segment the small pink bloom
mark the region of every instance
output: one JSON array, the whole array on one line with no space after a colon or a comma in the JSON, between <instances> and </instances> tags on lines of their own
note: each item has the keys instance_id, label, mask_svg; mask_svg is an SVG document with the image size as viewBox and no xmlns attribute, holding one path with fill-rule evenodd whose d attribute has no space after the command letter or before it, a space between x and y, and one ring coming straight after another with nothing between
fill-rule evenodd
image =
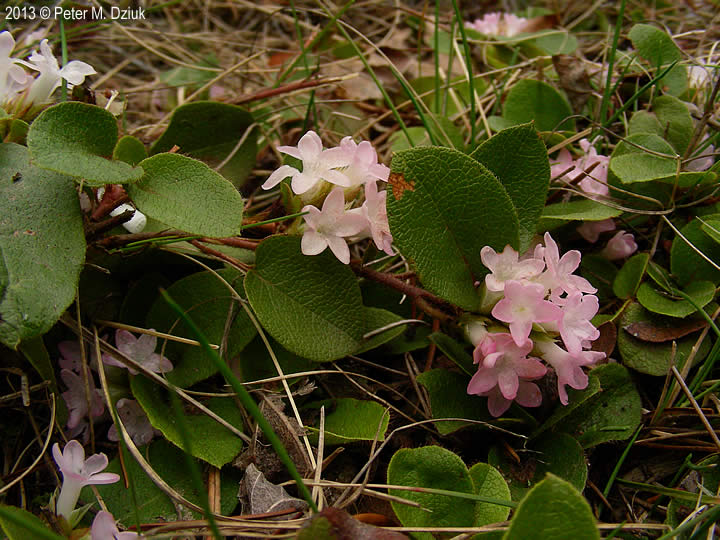
<instances>
[{"instance_id":1,"label":"small pink bloom","mask_svg":"<svg viewBox=\"0 0 720 540\"><path fill-rule=\"evenodd\" d=\"M628 257L636 251L638 247L632 234L624 231L619 231L609 240L607 246L599 253L604 257L610 260L620 260Z\"/></svg>"},{"instance_id":2,"label":"small pink bloom","mask_svg":"<svg viewBox=\"0 0 720 540\"><path fill-rule=\"evenodd\" d=\"M486 35L491 36L500 36L511 37L523 32L530 30L529 20L519 17L513 14L495 12L486 14L482 19L477 19L472 23L466 23L466 26Z\"/></svg>"},{"instance_id":3,"label":"small pink bloom","mask_svg":"<svg viewBox=\"0 0 720 540\"><path fill-rule=\"evenodd\" d=\"M559 153L557 159L551 161L551 179L558 179L565 178L569 181L573 179L577 176L576 165L570 152L566 148L562 148Z\"/></svg>"},{"instance_id":4,"label":"small pink bloom","mask_svg":"<svg viewBox=\"0 0 720 540\"><path fill-rule=\"evenodd\" d=\"M79 373L81 369L82 363L80 345L78 341L63 341L58 343L58 348L61 354L59 364L62 369L67 369ZM95 351L90 347L86 347L86 353L90 368L97 369L97 361ZM103 363L111 363L116 362L109 354L102 353Z\"/></svg>"},{"instance_id":5,"label":"small pink bloom","mask_svg":"<svg viewBox=\"0 0 720 540\"><path fill-rule=\"evenodd\" d=\"M91 535L91 540L133 540L143 538L136 533L127 531L123 532L119 531L112 513L100 510L93 521L90 533Z\"/></svg>"},{"instance_id":6,"label":"small pink bloom","mask_svg":"<svg viewBox=\"0 0 720 540\"><path fill-rule=\"evenodd\" d=\"M69 521L72 512L77 502L82 487L89 485L116 483L120 478L118 474L110 473L101 473L107 466L108 460L104 453L94 454L85 460L85 453L81 444L75 440L71 440L65 445L64 450L60 451L58 442L54 444L52 448L53 457L63 476L63 483L56 505L56 513L63 516Z\"/></svg>"},{"instance_id":7,"label":"small pink bloom","mask_svg":"<svg viewBox=\"0 0 720 540\"><path fill-rule=\"evenodd\" d=\"M536 358L528 358L527 355L533 347L532 341L528 340L521 346L517 345L510 334L496 333L484 342L492 340L495 351L488 354L483 355L483 349L487 351L492 349L481 345L476 348L473 355L475 363L479 364L478 370L472 378L467 388L468 394L480 394L489 391L497 385L505 399L514 400L517 394L520 379L531 380L544 376L547 370Z\"/></svg>"},{"instance_id":8,"label":"small pink bloom","mask_svg":"<svg viewBox=\"0 0 720 540\"><path fill-rule=\"evenodd\" d=\"M365 218L374 242L377 248L389 255L393 255L392 247L392 236L389 229L386 207L386 203L387 191L378 192L376 181L374 179L369 181L365 185L365 201L362 206L362 214Z\"/></svg>"},{"instance_id":9,"label":"small pink bloom","mask_svg":"<svg viewBox=\"0 0 720 540\"><path fill-rule=\"evenodd\" d=\"M500 35L500 24L502 16L502 13L498 12L492 12L494 13L489 13L471 23L466 23L466 26L486 35L490 36L493 35Z\"/></svg>"},{"instance_id":10,"label":"small pink bloom","mask_svg":"<svg viewBox=\"0 0 720 540\"><path fill-rule=\"evenodd\" d=\"M279 151L301 160L303 164L302 172L291 166L285 164L272 173L262 186L263 189L270 189L278 184L285 178L292 177L291 184L292 190L297 194L305 193L322 180L345 187L350 187L351 183L350 179L344 174L334 169L348 166L353 157L339 147L324 150L320 137L313 131L308 131L300 140L297 147L285 146L278 147Z\"/></svg>"},{"instance_id":11,"label":"small pink bloom","mask_svg":"<svg viewBox=\"0 0 720 540\"><path fill-rule=\"evenodd\" d=\"M390 171L388 167L382 164L378 163L377 153L371 143L367 141L363 141L358 144L353 141L351 137L347 136L341 140L340 148L349 160L349 165L340 171L350 179L350 187L356 186L372 182L376 180L387 181L389 176Z\"/></svg>"},{"instance_id":12,"label":"small pink bloom","mask_svg":"<svg viewBox=\"0 0 720 540\"><path fill-rule=\"evenodd\" d=\"M593 295L583 295L580 293L574 293L568 296L562 308L563 315L559 322L559 328L562 339L568 351L572 354L578 355L581 352L583 343L593 341L599 337L599 331L590 321L596 314L599 308L598 298Z\"/></svg>"},{"instance_id":13,"label":"small pink bloom","mask_svg":"<svg viewBox=\"0 0 720 540\"><path fill-rule=\"evenodd\" d=\"M138 446L142 446L147 444L153 439L155 435L160 434L159 430L154 429L143 409L136 400L121 398L116 404L118 415L123 424L133 441ZM114 424L109 428L108 435L108 439L112 441L119 441L119 435Z\"/></svg>"},{"instance_id":14,"label":"small pink bloom","mask_svg":"<svg viewBox=\"0 0 720 540\"><path fill-rule=\"evenodd\" d=\"M138 338L126 330L117 330L115 337L116 346L122 353L142 365L149 370L158 373L164 373L172 370L173 366L169 359L161 355L154 352L157 345L157 339L154 335L143 334ZM126 367L125 364L113 359L112 365L116 365L119 367ZM128 371L133 375L137 374L137 370L127 367Z\"/></svg>"},{"instance_id":15,"label":"small pink bloom","mask_svg":"<svg viewBox=\"0 0 720 540\"><path fill-rule=\"evenodd\" d=\"M517 394L514 400L524 407L536 407L540 405L542 401L542 394L539 388L535 383L520 379ZM513 401L504 397L497 385L487 392L481 393L476 395L488 398L488 409L491 415L495 417L500 417L509 408Z\"/></svg>"},{"instance_id":16,"label":"small pink bloom","mask_svg":"<svg viewBox=\"0 0 720 540\"><path fill-rule=\"evenodd\" d=\"M598 154L596 150L587 139L582 139L579 143L585 154L577 163L578 170L589 171L585 177L577 184L585 193L607 196L609 192L607 185L607 178L609 162L609 157Z\"/></svg>"},{"instance_id":17,"label":"small pink bloom","mask_svg":"<svg viewBox=\"0 0 720 540\"><path fill-rule=\"evenodd\" d=\"M607 220L595 221L585 221L579 226L577 228L578 233L586 240L591 243L597 242L601 233L615 230L616 226L613 219L605 219Z\"/></svg>"},{"instance_id":18,"label":"small pink bloom","mask_svg":"<svg viewBox=\"0 0 720 540\"><path fill-rule=\"evenodd\" d=\"M507 281L531 278L538 275L543 271L545 264L542 260L531 258L519 261L519 253L507 244L502 253L498 254L494 249L489 246L483 247L481 251L481 259L483 264L492 272L485 277L485 283L488 290L495 292L502 292Z\"/></svg>"},{"instance_id":19,"label":"small pink bloom","mask_svg":"<svg viewBox=\"0 0 720 540\"><path fill-rule=\"evenodd\" d=\"M62 369L60 374L63 381L69 389L61 394L65 401L69 411L69 415L67 426L70 429L75 429L88 414L88 402L85 391L85 384L83 378L68 369ZM90 416L95 417L101 416L104 411L104 403L100 391L96 389L91 375L88 379L89 386L91 407Z\"/></svg>"},{"instance_id":20,"label":"small pink bloom","mask_svg":"<svg viewBox=\"0 0 720 540\"><path fill-rule=\"evenodd\" d=\"M576 292L595 293L596 289L584 278L572 274L580 265L581 257L580 251L574 250L568 251L560 259L558 247L548 231L544 234L545 246L536 248L536 257L542 252L547 268L539 280L552 292L551 299L556 303L563 291L569 294Z\"/></svg>"},{"instance_id":21,"label":"small pink bloom","mask_svg":"<svg viewBox=\"0 0 720 540\"><path fill-rule=\"evenodd\" d=\"M304 206L303 211L309 213L303 216L307 226L302 238L301 245L302 253L306 255L317 255L329 247L336 257L345 264L349 264L350 254L345 238L359 233L367 227L367 221L365 217L358 213L345 212L344 192L341 188L337 187L332 190L323 203L322 212L312 205Z\"/></svg>"},{"instance_id":22,"label":"small pink bloom","mask_svg":"<svg viewBox=\"0 0 720 540\"><path fill-rule=\"evenodd\" d=\"M517 346L524 346L531 332L533 323L549 322L559 320L562 315L560 308L545 299L545 290L542 285L531 283L524 284L518 281L508 281L505 286L505 298L496 304L492 311L492 315L497 319L509 324L511 334Z\"/></svg>"},{"instance_id":23,"label":"small pink bloom","mask_svg":"<svg viewBox=\"0 0 720 540\"><path fill-rule=\"evenodd\" d=\"M581 366L588 366L593 364L605 357L605 353L593 351L581 351L578 355L573 355L558 346L554 342L548 341L539 341L535 343L536 349L540 351L543 359L552 366L557 375L558 383L558 391L561 403L567 406L568 402L568 396L565 384L579 390L586 388L588 383L588 376L581 368Z\"/></svg>"}]
</instances>

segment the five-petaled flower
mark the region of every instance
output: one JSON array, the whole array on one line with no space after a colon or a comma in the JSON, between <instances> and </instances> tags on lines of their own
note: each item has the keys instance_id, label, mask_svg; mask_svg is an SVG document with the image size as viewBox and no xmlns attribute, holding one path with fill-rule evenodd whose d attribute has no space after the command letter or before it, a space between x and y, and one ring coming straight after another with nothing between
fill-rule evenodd
<instances>
[{"instance_id":1,"label":"five-petaled flower","mask_svg":"<svg viewBox=\"0 0 720 540\"><path fill-rule=\"evenodd\" d=\"M122 353L142 365L149 370L158 373L164 373L172 370L173 366L169 359L161 355L154 352L157 344L157 340L156 336L148 334L142 334L138 339L126 330L117 330L115 337L116 346ZM113 358L109 361L104 362L119 367L127 368L132 375L138 374L136 370Z\"/></svg>"},{"instance_id":2,"label":"five-petaled flower","mask_svg":"<svg viewBox=\"0 0 720 540\"><path fill-rule=\"evenodd\" d=\"M60 451L59 444L55 443L52 448L53 457L63 476L63 483L56 504L56 513L63 516L69 522L72 514L83 486L98 484L110 484L118 481L121 477L114 473L102 473L108 464L108 460L104 453L94 454L86 459L84 449L78 441L72 440L65 445L64 450Z\"/></svg>"},{"instance_id":3,"label":"five-petaled flower","mask_svg":"<svg viewBox=\"0 0 720 540\"><path fill-rule=\"evenodd\" d=\"M90 532L91 540L135 540L143 537L134 532L127 531L123 532L119 531L113 515L109 512L105 511L99 511L93 521Z\"/></svg>"},{"instance_id":4,"label":"five-petaled flower","mask_svg":"<svg viewBox=\"0 0 720 540\"><path fill-rule=\"evenodd\" d=\"M349 264L350 254L345 238L359 234L366 226L367 221L361 214L346 212L344 196L342 188L337 187L332 190L323 203L322 212L313 206L309 205L303 208L303 212L309 212L304 216L307 226L302 238L301 245L302 253L306 255L317 255L329 247L336 257L345 264Z\"/></svg>"},{"instance_id":5,"label":"five-petaled flower","mask_svg":"<svg viewBox=\"0 0 720 540\"><path fill-rule=\"evenodd\" d=\"M31 84L28 95L28 102L33 103L43 103L49 100L54 90L59 87L63 79L73 85L82 84L86 76L96 73L95 69L85 62L74 60L60 68L58 63L46 39L43 39L40 44L40 51L34 51L29 58L29 62L22 62L26 66L39 71L39 75Z\"/></svg>"},{"instance_id":6,"label":"five-petaled flower","mask_svg":"<svg viewBox=\"0 0 720 540\"><path fill-rule=\"evenodd\" d=\"M324 150L320 137L313 131L308 131L299 141L297 147L285 146L278 147L279 151L302 161L303 171L289 165L283 165L273 172L261 187L265 189L270 189L278 184L287 177L292 177L291 184L293 192L299 195L308 191L322 180L344 187L349 187L353 184L345 174L336 169L350 165L353 157L348 152L339 147Z\"/></svg>"}]
</instances>

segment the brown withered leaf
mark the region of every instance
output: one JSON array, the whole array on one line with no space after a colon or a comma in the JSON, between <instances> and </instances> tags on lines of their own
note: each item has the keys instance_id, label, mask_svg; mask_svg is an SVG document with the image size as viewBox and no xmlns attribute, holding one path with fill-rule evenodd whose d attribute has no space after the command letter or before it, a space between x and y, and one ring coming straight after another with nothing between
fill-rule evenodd
<instances>
[{"instance_id":1,"label":"brown withered leaf","mask_svg":"<svg viewBox=\"0 0 720 540\"><path fill-rule=\"evenodd\" d=\"M696 319L688 319L674 322L672 326L658 326L646 321L639 321L625 326L623 329L637 339L648 342L656 343L660 343L679 339L699 330L704 329L707 325L707 321Z\"/></svg>"},{"instance_id":2,"label":"brown withered leaf","mask_svg":"<svg viewBox=\"0 0 720 540\"><path fill-rule=\"evenodd\" d=\"M284 510L295 509L299 511L307 511L308 505L306 501L290 496L283 487L272 483L267 480L261 471L260 472L254 464L250 464L246 469L245 475L243 479L241 494L247 497L250 506L249 511L252 514L261 514L274 512Z\"/></svg>"},{"instance_id":3,"label":"brown withered leaf","mask_svg":"<svg viewBox=\"0 0 720 540\"><path fill-rule=\"evenodd\" d=\"M605 353L606 359L610 357L615 347L617 338L617 330L615 324L611 321L607 321L599 326L598 328L600 335L597 339L593 341L591 350Z\"/></svg>"},{"instance_id":4,"label":"brown withered leaf","mask_svg":"<svg viewBox=\"0 0 720 540\"><path fill-rule=\"evenodd\" d=\"M406 190L413 191L415 190L415 181L413 180L407 181L402 173L391 172L389 175L388 182L391 187L393 195L396 200L400 200Z\"/></svg>"},{"instance_id":5,"label":"brown withered leaf","mask_svg":"<svg viewBox=\"0 0 720 540\"><path fill-rule=\"evenodd\" d=\"M318 513L302 528L297 537L298 540L408 540L407 536L401 533L384 529L358 521L344 511L333 507L329 507ZM330 523L332 529L328 530L318 525L322 520ZM324 529L325 534L317 534Z\"/></svg>"},{"instance_id":6,"label":"brown withered leaf","mask_svg":"<svg viewBox=\"0 0 720 540\"><path fill-rule=\"evenodd\" d=\"M592 93L592 88L590 84L590 76L586 70L581 60L575 56L569 55L556 55L552 57L554 68L558 74L560 86L565 90L575 113L580 114L589 98Z\"/></svg>"}]
</instances>

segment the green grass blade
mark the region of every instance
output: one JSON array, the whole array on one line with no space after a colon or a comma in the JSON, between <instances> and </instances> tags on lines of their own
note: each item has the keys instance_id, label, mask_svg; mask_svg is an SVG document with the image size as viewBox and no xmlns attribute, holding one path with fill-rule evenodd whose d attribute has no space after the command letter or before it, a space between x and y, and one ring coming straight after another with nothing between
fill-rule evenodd
<instances>
[{"instance_id":1,"label":"green grass blade","mask_svg":"<svg viewBox=\"0 0 720 540\"><path fill-rule=\"evenodd\" d=\"M606 126L605 118L609 104L612 91L612 77L616 53L623 20L626 1L621 0L617 19L613 36L613 40L608 55L606 64L607 66L607 75L602 99L598 117L598 122Z\"/></svg>"},{"instance_id":2,"label":"green grass blade","mask_svg":"<svg viewBox=\"0 0 720 540\"><path fill-rule=\"evenodd\" d=\"M470 106L471 145L476 143L476 106L475 97L474 80L470 50L465 29L457 0L452 0L454 10L462 40L468 78Z\"/></svg>"},{"instance_id":3,"label":"green grass blade","mask_svg":"<svg viewBox=\"0 0 720 540\"><path fill-rule=\"evenodd\" d=\"M227 382L232 387L242 404L257 423L277 453L281 461L297 484L298 490L314 512L319 511L308 489L283 444L248 392L227 365L211 347L206 337L187 314L169 295L165 290L161 290L161 294L168 304L178 315L192 332L200 343L208 356L216 366Z\"/></svg>"}]
</instances>

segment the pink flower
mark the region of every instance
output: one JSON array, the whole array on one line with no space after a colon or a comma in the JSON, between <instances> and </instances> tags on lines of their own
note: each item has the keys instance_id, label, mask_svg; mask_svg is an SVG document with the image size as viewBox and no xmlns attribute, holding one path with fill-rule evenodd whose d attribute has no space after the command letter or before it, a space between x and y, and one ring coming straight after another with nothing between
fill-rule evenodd
<instances>
[{"instance_id":1,"label":"pink flower","mask_svg":"<svg viewBox=\"0 0 720 540\"><path fill-rule=\"evenodd\" d=\"M578 233L586 240L591 243L597 242L601 233L615 230L616 226L613 219L605 219L607 220L595 221L585 221L579 226L577 228Z\"/></svg>"},{"instance_id":2,"label":"pink flower","mask_svg":"<svg viewBox=\"0 0 720 540\"><path fill-rule=\"evenodd\" d=\"M547 268L540 280L552 292L551 299L558 304L563 291L569 294L576 292L595 293L596 289L584 278L572 274L580 265L581 257L580 251L574 250L569 251L560 258L558 247L548 231L544 234L545 247L537 246L535 253L536 257L541 254L544 258Z\"/></svg>"},{"instance_id":3,"label":"pink flower","mask_svg":"<svg viewBox=\"0 0 720 540\"><path fill-rule=\"evenodd\" d=\"M619 231L609 240L607 246L599 253L604 257L610 260L618 260L626 258L636 251L638 247L632 234L624 231Z\"/></svg>"},{"instance_id":4,"label":"pink flower","mask_svg":"<svg viewBox=\"0 0 720 540\"><path fill-rule=\"evenodd\" d=\"M292 177L291 184L292 190L297 194L305 193L322 180L345 187L351 187L351 180L344 174L334 169L350 165L353 157L340 147L324 150L320 137L313 131L308 131L300 140L297 147L285 146L278 147L279 151L301 160L303 164L302 172L292 166L284 165L275 170L261 187L265 190L270 189L278 184L285 178Z\"/></svg>"},{"instance_id":5,"label":"pink flower","mask_svg":"<svg viewBox=\"0 0 720 540\"><path fill-rule=\"evenodd\" d=\"M491 314L498 320L508 323L512 337L518 346L523 346L529 337L533 323L556 321L560 319L562 313L559 307L545 299L545 288L541 285L534 283L524 284L518 281L508 281L505 285L505 297L495 305Z\"/></svg>"},{"instance_id":6,"label":"pink flower","mask_svg":"<svg viewBox=\"0 0 720 540\"><path fill-rule=\"evenodd\" d=\"M520 379L517 394L513 400L525 407L536 407L540 405L542 401L542 394L538 386L534 383ZM488 397L488 409L492 416L497 417L501 416L509 408L513 401L504 397L497 385L487 392L477 394L479 397Z\"/></svg>"},{"instance_id":7,"label":"pink flower","mask_svg":"<svg viewBox=\"0 0 720 540\"><path fill-rule=\"evenodd\" d=\"M592 351L582 351L578 354L574 355L564 350L551 341L537 341L535 344L536 349L539 350L544 360L553 367L557 375L558 383L558 391L561 403L567 406L568 402L568 395L564 385L568 385L578 390L586 388L588 383L588 376L580 367L591 365L605 357L605 353Z\"/></svg>"},{"instance_id":8,"label":"pink flower","mask_svg":"<svg viewBox=\"0 0 720 540\"><path fill-rule=\"evenodd\" d=\"M386 199L387 195L386 191L378 192L377 184L375 180L370 180L365 185L365 201L362 206L362 214L365 218L374 242L378 249L382 250L389 255L393 255L392 247L392 236L389 229L386 207Z\"/></svg>"},{"instance_id":9,"label":"pink flower","mask_svg":"<svg viewBox=\"0 0 720 540\"><path fill-rule=\"evenodd\" d=\"M164 356L154 353L157 343L157 339L154 335L142 334L138 339L126 330L116 330L115 342L118 349L125 355L139 363L149 370L158 373L163 373L171 371L173 367L172 363ZM137 371L114 359L112 362L105 362L120 367L127 368L131 374L136 375Z\"/></svg>"},{"instance_id":10,"label":"pink flower","mask_svg":"<svg viewBox=\"0 0 720 540\"><path fill-rule=\"evenodd\" d=\"M138 446L142 446L149 443L156 434L161 434L158 430L154 429L143 409L136 400L122 398L116 402L117 411L121 421L134 442ZM119 437L116 426L114 424L109 428L108 435L108 439L112 441L119 441Z\"/></svg>"},{"instance_id":11,"label":"pink flower","mask_svg":"<svg viewBox=\"0 0 720 540\"><path fill-rule=\"evenodd\" d=\"M586 155L574 161L569 151L565 147L561 150L556 160L551 163L551 177L561 179L571 183L582 177L578 183L579 188L590 195L608 195L607 178L609 161L609 157L599 154L587 139L582 139L579 143ZM562 176L560 175L572 167L575 167Z\"/></svg>"},{"instance_id":12,"label":"pink flower","mask_svg":"<svg viewBox=\"0 0 720 540\"><path fill-rule=\"evenodd\" d=\"M547 368L536 359L527 357L533 346L532 341L526 340L523 345L518 346L510 334L502 333L495 333L488 336L481 345L475 348L473 356L475 362L480 364L477 371L468 385L467 390L468 394L479 394L487 392L496 386L500 389L502 395L509 400L513 400L517 396L520 379L530 380L537 379L545 375ZM486 348L482 345L491 340L495 347ZM490 350L494 348L494 352L484 354L483 349Z\"/></svg>"},{"instance_id":13,"label":"pink flower","mask_svg":"<svg viewBox=\"0 0 720 540\"><path fill-rule=\"evenodd\" d=\"M58 348L61 354L59 364L62 369L67 369L79 373L81 369L82 363L80 345L78 341L63 341L58 343ZM86 347L86 353L90 367L97 370L97 361L95 351L90 347ZM109 354L102 353L103 363L110 363L117 362Z\"/></svg>"},{"instance_id":14,"label":"pink flower","mask_svg":"<svg viewBox=\"0 0 720 540\"><path fill-rule=\"evenodd\" d=\"M69 415L67 426L69 429L73 429L80 425L83 418L88 415L88 402L85 391L85 384L83 378L68 369L61 369L61 377L64 383L68 386L68 390L61 394L69 410ZM99 390L95 388L94 383L90 375L88 381L89 385L91 408L90 417L97 417L102 415L104 411L104 406L102 395Z\"/></svg>"},{"instance_id":15,"label":"pink flower","mask_svg":"<svg viewBox=\"0 0 720 540\"><path fill-rule=\"evenodd\" d=\"M91 535L91 540L134 540L142 537L134 532L119 532L113 516L110 512L100 510L93 521L90 533Z\"/></svg>"},{"instance_id":16,"label":"pink flower","mask_svg":"<svg viewBox=\"0 0 720 540\"><path fill-rule=\"evenodd\" d=\"M341 140L340 147L349 161L349 165L340 171L349 178L351 184L347 187L357 186L378 180L384 181L388 180L390 170L387 166L378 163L377 152L369 141L363 141L358 144L353 141L351 137L347 136Z\"/></svg>"},{"instance_id":17,"label":"pink flower","mask_svg":"<svg viewBox=\"0 0 720 540\"><path fill-rule=\"evenodd\" d=\"M485 277L485 283L488 290L495 292L503 292L506 282L512 280L520 280L533 277L539 275L543 270L546 264L541 260L531 258L519 261L519 254L511 246L507 245L501 254L496 253L494 249L489 246L483 247L481 251L481 259L483 264L492 272Z\"/></svg>"},{"instance_id":18,"label":"pink flower","mask_svg":"<svg viewBox=\"0 0 720 540\"><path fill-rule=\"evenodd\" d=\"M477 19L472 23L466 23L466 26L486 35L491 36L500 36L511 37L530 29L529 21L524 18L518 17L512 14L494 12L486 14L482 19Z\"/></svg>"},{"instance_id":19,"label":"pink flower","mask_svg":"<svg viewBox=\"0 0 720 540\"><path fill-rule=\"evenodd\" d=\"M52 454L63 476L63 482L56 506L56 513L65 517L68 522L77 502L81 488L88 485L109 484L116 482L120 479L119 475L112 473L101 473L107 466L108 460L104 453L91 455L86 461L84 450L81 444L75 440L71 440L65 446L62 453L57 442L52 446Z\"/></svg>"},{"instance_id":20,"label":"pink flower","mask_svg":"<svg viewBox=\"0 0 720 540\"><path fill-rule=\"evenodd\" d=\"M341 188L337 187L332 190L323 203L322 212L312 205L304 206L303 211L309 213L303 216L306 222L307 227L303 235L301 245L302 253L306 255L317 255L329 247L336 257L345 264L349 264L350 258L349 248L344 238L357 234L367 227L367 221L362 214L345 212L344 192Z\"/></svg>"},{"instance_id":21,"label":"pink flower","mask_svg":"<svg viewBox=\"0 0 720 540\"><path fill-rule=\"evenodd\" d=\"M577 292L568 296L562 308L563 315L559 322L559 328L562 339L568 351L572 354L578 355L582 349L582 343L585 341L592 341L598 338L600 334L599 331L590 321L595 315L599 309L599 305L597 297L593 295L583 295Z\"/></svg>"},{"instance_id":22,"label":"pink flower","mask_svg":"<svg viewBox=\"0 0 720 540\"><path fill-rule=\"evenodd\" d=\"M585 154L577 163L577 167L583 171L591 171L577 184L585 193L607 196L609 192L607 185L607 178L609 161L609 157L597 154L596 150L587 139L582 139L579 143ZM594 168L591 168L594 164Z\"/></svg>"}]
</instances>

